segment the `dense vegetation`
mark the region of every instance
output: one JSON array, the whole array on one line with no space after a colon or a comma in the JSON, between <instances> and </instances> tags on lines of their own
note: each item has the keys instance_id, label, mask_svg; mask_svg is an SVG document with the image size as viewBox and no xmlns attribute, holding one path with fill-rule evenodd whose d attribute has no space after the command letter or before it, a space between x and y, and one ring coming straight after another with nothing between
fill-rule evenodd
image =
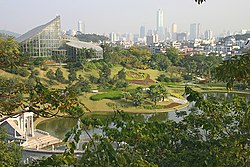
<instances>
[{"instance_id":1,"label":"dense vegetation","mask_svg":"<svg viewBox=\"0 0 250 167\"><path fill-rule=\"evenodd\" d=\"M116 94L107 93L91 96L97 100L117 95L135 106L141 107L148 99L155 106L166 97L168 93L165 84L149 84L147 91L126 80L128 71L155 69L165 74L157 76L158 82L177 82L172 78L191 80L195 77L207 76L210 83L219 80L228 83L229 90L235 82L249 87L250 63L248 54L222 61L220 57L213 55L208 56L198 55L181 57L175 48L169 48L166 52L153 55L144 47L132 47L128 49L117 47L112 47L107 44L103 44L104 54L104 60L90 62L85 60L93 52L84 50L81 55L75 59L63 59L67 64L66 68L58 66L52 70L46 65L46 61L40 58L34 59L20 54L17 42L12 38L0 38L0 67L3 71L21 75L21 79L4 77L0 77L0 116L8 116L0 121L27 111L34 112L37 117L48 117L63 116L77 118L81 121L80 126L68 133L65 140L67 147L64 154L34 161L30 166L61 166L65 165L90 166L246 166L250 166L249 144L250 110L249 105L244 99L236 98L230 102L210 99L204 100L199 93L186 87L185 92L189 101L196 101L196 110L192 110L188 116L184 111L177 114L184 119L179 122L169 120L164 122L150 121L138 122L131 116L118 109L115 110L115 115L111 120L115 126L109 127L107 122L97 119L88 119L84 118L84 112L89 110L78 98L88 92L94 87L104 91L116 92ZM0 163L4 162L8 166L20 166L20 148L13 144L7 144L6 139L1 136L0 145ZM97 127L103 129L103 134L91 136L90 142L84 144L82 148L85 152L82 157L76 158L74 152L81 133L89 127ZM76 73L90 71L94 69L98 71L96 75L80 76ZM122 66L115 75L111 76L111 68L117 65ZM68 142L69 135L74 135L74 139ZM142 79L147 76L141 73ZM44 73L43 77L39 77L40 73Z\"/></svg>"},{"instance_id":2,"label":"dense vegetation","mask_svg":"<svg viewBox=\"0 0 250 167\"><path fill-rule=\"evenodd\" d=\"M4 167L7 166L21 166L22 150L22 148L18 146L17 145L16 143L12 142L13 143L8 143L7 139L7 135L5 131L5 129L0 128L0 166Z\"/></svg>"},{"instance_id":3,"label":"dense vegetation","mask_svg":"<svg viewBox=\"0 0 250 167\"><path fill-rule=\"evenodd\" d=\"M99 43L100 41L102 42L104 41L106 41L110 40L106 37L102 35L92 34L86 34L80 33L82 34L77 34L76 37L77 38L81 41L88 42L94 42Z\"/></svg>"}]
</instances>

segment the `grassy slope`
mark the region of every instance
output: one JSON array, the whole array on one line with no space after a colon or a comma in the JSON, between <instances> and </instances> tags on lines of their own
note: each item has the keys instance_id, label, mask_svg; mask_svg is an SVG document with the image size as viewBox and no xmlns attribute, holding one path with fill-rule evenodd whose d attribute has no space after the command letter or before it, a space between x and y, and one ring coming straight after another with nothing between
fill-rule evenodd
<instances>
[{"instance_id":1,"label":"grassy slope","mask_svg":"<svg viewBox=\"0 0 250 167\"><path fill-rule=\"evenodd\" d=\"M0 76L4 78L9 78L7 79L11 78L24 79L25 79L25 77L21 77L21 76L9 73L0 69Z\"/></svg>"},{"instance_id":2,"label":"grassy slope","mask_svg":"<svg viewBox=\"0 0 250 167\"><path fill-rule=\"evenodd\" d=\"M112 107L108 107L106 103L114 103L116 102L121 103L121 101L104 99L104 100L97 101L93 101L88 98L94 93L88 93L84 96L79 96L79 99L87 106L93 111L113 111ZM167 89L169 94L175 97L184 99L181 95L185 92L184 91L185 85L183 84L163 84L165 85ZM226 91L225 87L212 87L205 85L194 85L196 86L192 86L195 90L200 91L219 91L221 92ZM150 69L144 70L138 70L140 69L136 70L135 71L144 73L149 74L151 79L156 81L156 78L161 74L166 74L166 72L155 70ZM90 75L94 75L94 76L98 77L98 72L97 68L87 72L85 71L78 71L77 74L86 77ZM0 76L8 78L17 78L24 79L26 78L17 75L11 74L2 70L0 70ZM150 112L145 110L145 109L133 107L132 106L128 108L122 108L126 111L148 112ZM112 77L118 73L122 68L122 66L116 66L111 69L111 77ZM38 67L35 69L40 71L39 76L39 77L47 80L49 79L45 76L47 71L40 70ZM61 68L64 74L64 76L67 80L68 73L69 74L67 69L62 67ZM56 83L58 84L51 87L56 88L62 88L68 85L65 85L60 83ZM58 67L59 66L50 66L49 69L51 69L55 72ZM130 89L138 87L140 85L130 84ZM148 85L147 85L143 87L148 87ZM162 104L159 103L161 106L163 103ZM154 110L150 110L151 112ZM168 104L163 104L166 105Z\"/></svg>"}]
</instances>

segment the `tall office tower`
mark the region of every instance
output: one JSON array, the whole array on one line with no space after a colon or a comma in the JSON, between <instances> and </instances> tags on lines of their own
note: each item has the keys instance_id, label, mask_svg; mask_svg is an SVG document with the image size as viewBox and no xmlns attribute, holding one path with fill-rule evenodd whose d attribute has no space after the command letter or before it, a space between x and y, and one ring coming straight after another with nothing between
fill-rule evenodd
<instances>
[{"instance_id":1,"label":"tall office tower","mask_svg":"<svg viewBox=\"0 0 250 167\"><path fill-rule=\"evenodd\" d=\"M132 33L128 33L127 35L126 33L126 41L129 42L134 42L134 35Z\"/></svg>"},{"instance_id":2,"label":"tall office tower","mask_svg":"<svg viewBox=\"0 0 250 167\"><path fill-rule=\"evenodd\" d=\"M174 22L172 25L172 35L171 33L172 37L171 39L173 40L176 40L177 26L176 22L175 24Z\"/></svg>"},{"instance_id":3,"label":"tall office tower","mask_svg":"<svg viewBox=\"0 0 250 167\"><path fill-rule=\"evenodd\" d=\"M207 30L206 32L205 30L205 39L208 40L213 38L213 32L211 30Z\"/></svg>"},{"instance_id":4,"label":"tall office tower","mask_svg":"<svg viewBox=\"0 0 250 167\"><path fill-rule=\"evenodd\" d=\"M165 39L169 40L171 36L170 34L170 30L169 27L166 27L165 30Z\"/></svg>"},{"instance_id":5,"label":"tall office tower","mask_svg":"<svg viewBox=\"0 0 250 167\"><path fill-rule=\"evenodd\" d=\"M177 33L177 25L178 24L174 23L172 25L172 33Z\"/></svg>"},{"instance_id":6,"label":"tall office tower","mask_svg":"<svg viewBox=\"0 0 250 167\"><path fill-rule=\"evenodd\" d=\"M147 36L152 35L153 34L153 30L149 29L147 32Z\"/></svg>"},{"instance_id":7,"label":"tall office tower","mask_svg":"<svg viewBox=\"0 0 250 167\"><path fill-rule=\"evenodd\" d=\"M197 37L197 24L195 23L191 24L190 25L190 40L195 40Z\"/></svg>"},{"instance_id":8,"label":"tall office tower","mask_svg":"<svg viewBox=\"0 0 250 167\"><path fill-rule=\"evenodd\" d=\"M152 45L152 44L160 42L159 41L159 39L157 33L156 35L152 34L153 35L148 35L146 38L146 42L148 46Z\"/></svg>"},{"instance_id":9,"label":"tall office tower","mask_svg":"<svg viewBox=\"0 0 250 167\"><path fill-rule=\"evenodd\" d=\"M113 32L112 33L111 32L109 36L110 36L111 43L112 42L118 41L117 40L117 34Z\"/></svg>"},{"instance_id":10,"label":"tall office tower","mask_svg":"<svg viewBox=\"0 0 250 167\"><path fill-rule=\"evenodd\" d=\"M164 21L164 15L162 10L160 8L157 12L157 24L156 29L158 36L159 34L159 38L162 42L165 38L164 33L164 24L163 19Z\"/></svg>"},{"instance_id":11,"label":"tall office tower","mask_svg":"<svg viewBox=\"0 0 250 167\"><path fill-rule=\"evenodd\" d=\"M197 38L201 38L201 24L199 22L197 25Z\"/></svg>"},{"instance_id":12,"label":"tall office tower","mask_svg":"<svg viewBox=\"0 0 250 167\"><path fill-rule=\"evenodd\" d=\"M145 33L145 26L141 26L140 29L140 38L144 38L146 34Z\"/></svg>"},{"instance_id":13,"label":"tall office tower","mask_svg":"<svg viewBox=\"0 0 250 167\"><path fill-rule=\"evenodd\" d=\"M163 25L163 21L164 17L163 12L160 8L157 12L157 30L161 27L165 26Z\"/></svg>"},{"instance_id":14,"label":"tall office tower","mask_svg":"<svg viewBox=\"0 0 250 167\"><path fill-rule=\"evenodd\" d=\"M84 33L83 32L83 25L82 21L79 20L78 23L78 32Z\"/></svg>"}]
</instances>

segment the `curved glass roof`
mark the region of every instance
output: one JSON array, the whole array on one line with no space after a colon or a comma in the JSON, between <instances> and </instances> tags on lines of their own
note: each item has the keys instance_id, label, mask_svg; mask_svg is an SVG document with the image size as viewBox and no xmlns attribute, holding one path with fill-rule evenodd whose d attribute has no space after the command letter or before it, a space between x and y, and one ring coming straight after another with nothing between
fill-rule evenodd
<instances>
[{"instance_id":1,"label":"curved glass roof","mask_svg":"<svg viewBox=\"0 0 250 167\"><path fill-rule=\"evenodd\" d=\"M85 48L89 49L91 48L96 50L97 51L103 51L103 49L99 46L97 44L89 43L81 41L70 41L66 43L66 45L76 48L80 49Z\"/></svg>"}]
</instances>

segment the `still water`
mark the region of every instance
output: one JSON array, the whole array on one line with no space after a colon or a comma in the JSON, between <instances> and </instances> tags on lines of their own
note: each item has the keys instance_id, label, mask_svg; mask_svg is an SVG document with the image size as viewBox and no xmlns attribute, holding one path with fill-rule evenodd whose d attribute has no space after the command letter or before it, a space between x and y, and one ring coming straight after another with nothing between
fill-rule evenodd
<instances>
[{"instance_id":1,"label":"still water","mask_svg":"<svg viewBox=\"0 0 250 167\"><path fill-rule=\"evenodd\" d=\"M61 118L57 118L53 119L47 120L38 124L36 128L39 129L49 132L52 135L58 138L63 139L64 139L65 135L68 131L70 131L73 126L77 125L77 120L73 119ZM140 121L141 120L160 121L164 121L168 119L176 121L180 121L182 119L177 117L175 111L170 112L146 114L132 114L134 115L136 120ZM204 93L203 95L205 99L209 97L215 98L219 100L229 99L227 100L229 100L236 96L241 96L246 97L246 101L250 101L250 95L243 94L227 93ZM90 113L86 113L85 117L98 118L103 120L113 117L113 112L104 112L106 113L100 112L94 112ZM194 103L190 103L187 107L180 110L178 111L187 111L188 114L190 108L194 107ZM90 133L100 133L102 132L98 129L93 129L88 132Z\"/></svg>"},{"instance_id":2,"label":"still water","mask_svg":"<svg viewBox=\"0 0 250 167\"><path fill-rule=\"evenodd\" d=\"M71 128L77 125L77 120L72 119L60 118L57 118L53 119L47 120L38 124L36 128L39 129L49 132L52 135L63 140L66 133L71 130ZM164 121L168 119L178 121L182 119L177 117L175 111L172 112L159 113L145 114L134 114L136 119L139 121L141 120L160 121ZM227 93L204 93L203 95L205 99L209 97L215 98L219 100L223 100L225 99L229 100L238 95L246 98L246 101L250 102L250 95L241 94ZM112 117L113 116L113 112L106 113L104 114L101 112L95 112L91 113L88 113L84 116L88 117L93 118L107 119ZM35 158L40 158L44 156L49 157L47 156L51 156L51 154L38 153L34 153L28 152L24 150L23 155L23 162L32 157ZM194 107L194 103L190 103L187 107L180 110L178 111L187 111L188 114L190 108ZM99 134L103 132L99 129L93 129L89 131L90 134L95 133ZM81 139L85 139L89 137L84 133L81 135ZM81 148L81 145L79 144L77 149ZM60 149L65 149L63 148L57 148ZM109 125L112 126L112 123Z\"/></svg>"}]
</instances>

